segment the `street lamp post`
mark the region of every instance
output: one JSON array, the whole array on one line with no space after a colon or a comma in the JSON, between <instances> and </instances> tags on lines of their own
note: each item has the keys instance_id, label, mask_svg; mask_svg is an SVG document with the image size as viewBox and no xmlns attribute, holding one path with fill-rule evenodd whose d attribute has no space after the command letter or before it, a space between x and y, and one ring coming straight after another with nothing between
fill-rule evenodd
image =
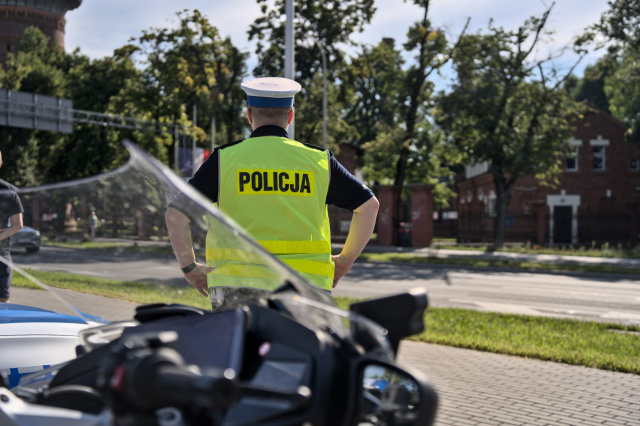
<instances>
[{"instance_id":1,"label":"street lamp post","mask_svg":"<svg viewBox=\"0 0 640 426\"><path fill-rule=\"evenodd\" d=\"M294 0L286 0L285 5L286 20L285 25L285 67L284 71L285 77L293 80L295 75L294 29L293 21L294 17ZM289 135L291 139L296 138L294 134L295 130L294 121L292 121L289 127Z\"/></svg>"},{"instance_id":2,"label":"street lamp post","mask_svg":"<svg viewBox=\"0 0 640 426\"><path fill-rule=\"evenodd\" d=\"M323 70L323 146L326 150L327 142L327 74L326 57L325 50L321 43L318 39L314 38L315 43L319 48L321 53Z\"/></svg>"}]
</instances>

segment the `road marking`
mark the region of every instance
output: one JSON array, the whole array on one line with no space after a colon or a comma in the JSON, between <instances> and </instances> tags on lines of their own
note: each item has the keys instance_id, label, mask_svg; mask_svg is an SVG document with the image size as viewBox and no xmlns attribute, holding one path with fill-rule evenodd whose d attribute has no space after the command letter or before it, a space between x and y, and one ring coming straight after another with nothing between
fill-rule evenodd
<instances>
[{"instance_id":1,"label":"road marking","mask_svg":"<svg viewBox=\"0 0 640 426\"><path fill-rule=\"evenodd\" d=\"M454 299L450 299L450 302L457 303L462 303L471 304L476 306L482 310L498 312L505 313L510 313L528 315L538 316L543 315L542 313L525 305L509 304L498 303L484 302L469 300Z\"/></svg>"},{"instance_id":2,"label":"road marking","mask_svg":"<svg viewBox=\"0 0 640 426\"><path fill-rule=\"evenodd\" d=\"M614 319L619 320L621 319L640 323L640 314L636 314L625 312L610 311L600 315L600 318L607 319Z\"/></svg>"}]
</instances>

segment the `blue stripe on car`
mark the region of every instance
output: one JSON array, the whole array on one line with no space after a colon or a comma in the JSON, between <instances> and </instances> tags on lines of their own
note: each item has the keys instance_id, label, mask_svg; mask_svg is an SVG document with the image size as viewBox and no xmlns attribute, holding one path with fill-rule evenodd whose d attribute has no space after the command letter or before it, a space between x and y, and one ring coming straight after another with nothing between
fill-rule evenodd
<instances>
[{"instance_id":1,"label":"blue stripe on car","mask_svg":"<svg viewBox=\"0 0 640 426\"><path fill-rule=\"evenodd\" d=\"M0 304L0 324L15 323L54 322L63 323L86 324L86 322L81 318L75 316L57 313L55 312L24 305L10 304Z\"/></svg>"}]
</instances>

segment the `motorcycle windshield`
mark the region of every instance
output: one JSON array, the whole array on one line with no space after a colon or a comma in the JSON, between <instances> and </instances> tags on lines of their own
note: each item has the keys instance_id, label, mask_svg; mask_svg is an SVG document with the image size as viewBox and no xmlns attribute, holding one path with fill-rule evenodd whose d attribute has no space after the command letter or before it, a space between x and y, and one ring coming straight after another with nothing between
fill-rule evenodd
<instances>
[{"instance_id":1,"label":"motorcycle windshield","mask_svg":"<svg viewBox=\"0 0 640 426\"><path fill-rule=\"evenodd\" d=\"M309 328L343 330L337 334L349 335L347 322L358 322L359 333L364 328L379 341L385 340L385 331L364 318L336 309L329 293L314 286L271 254L228 217L221 213L214 204L157 160L132 144L124 143L131 156L125 165L109 173L81 180L32 188L19 188L17 192L24 209L24 224L39 234L37 249L13 244L10 261L0 256L0 261L14 268L10 304L0 304L0 339L3 334L2 326L10 322L9 306L24 305L24 309L39 309L40 318L31 318L39 325L30 331L16 327L18 314L14 314L12 326L15 333L59 333L63 321L75 321L75 328L131 320L140 304L163 303L187 305L207 311L235 309L247 304L267 305L269 299L281 298L280 307ZM203 296L184 278L171 243L165 217L168 209L176 210L186 219L184 231L179 236L200 263L206 266L209 296ZM122 329L106 326L98 335L85 332L83 343L101 343L118 336ZM12 361L0 360L0 370L9 368ZM40 363L31 360L26 367ZM176 234L172 231L171 236L175 243ZM41 365L53 365L43 361Z\"/></svg>"}]
</instances>

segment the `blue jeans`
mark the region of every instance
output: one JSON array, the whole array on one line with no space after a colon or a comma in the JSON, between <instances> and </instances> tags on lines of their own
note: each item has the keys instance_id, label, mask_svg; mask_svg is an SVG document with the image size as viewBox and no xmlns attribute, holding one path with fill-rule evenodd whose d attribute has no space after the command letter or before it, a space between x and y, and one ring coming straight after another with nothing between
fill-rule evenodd
<instances>
[{"instance_id":1,"label":"blue jeans","mask_svg":"<svg viewBox=\"0 0 640 426\"><path fill-rule=\"evenodd\" d=\"M0 262L0 299L10 299L10 289L12 277L12 270L9 266L2 262ZM11 258L10 253L6 252L7 253L0 253L1 257L10 262L11 262Z\"/></svg>"}]
</instances>

